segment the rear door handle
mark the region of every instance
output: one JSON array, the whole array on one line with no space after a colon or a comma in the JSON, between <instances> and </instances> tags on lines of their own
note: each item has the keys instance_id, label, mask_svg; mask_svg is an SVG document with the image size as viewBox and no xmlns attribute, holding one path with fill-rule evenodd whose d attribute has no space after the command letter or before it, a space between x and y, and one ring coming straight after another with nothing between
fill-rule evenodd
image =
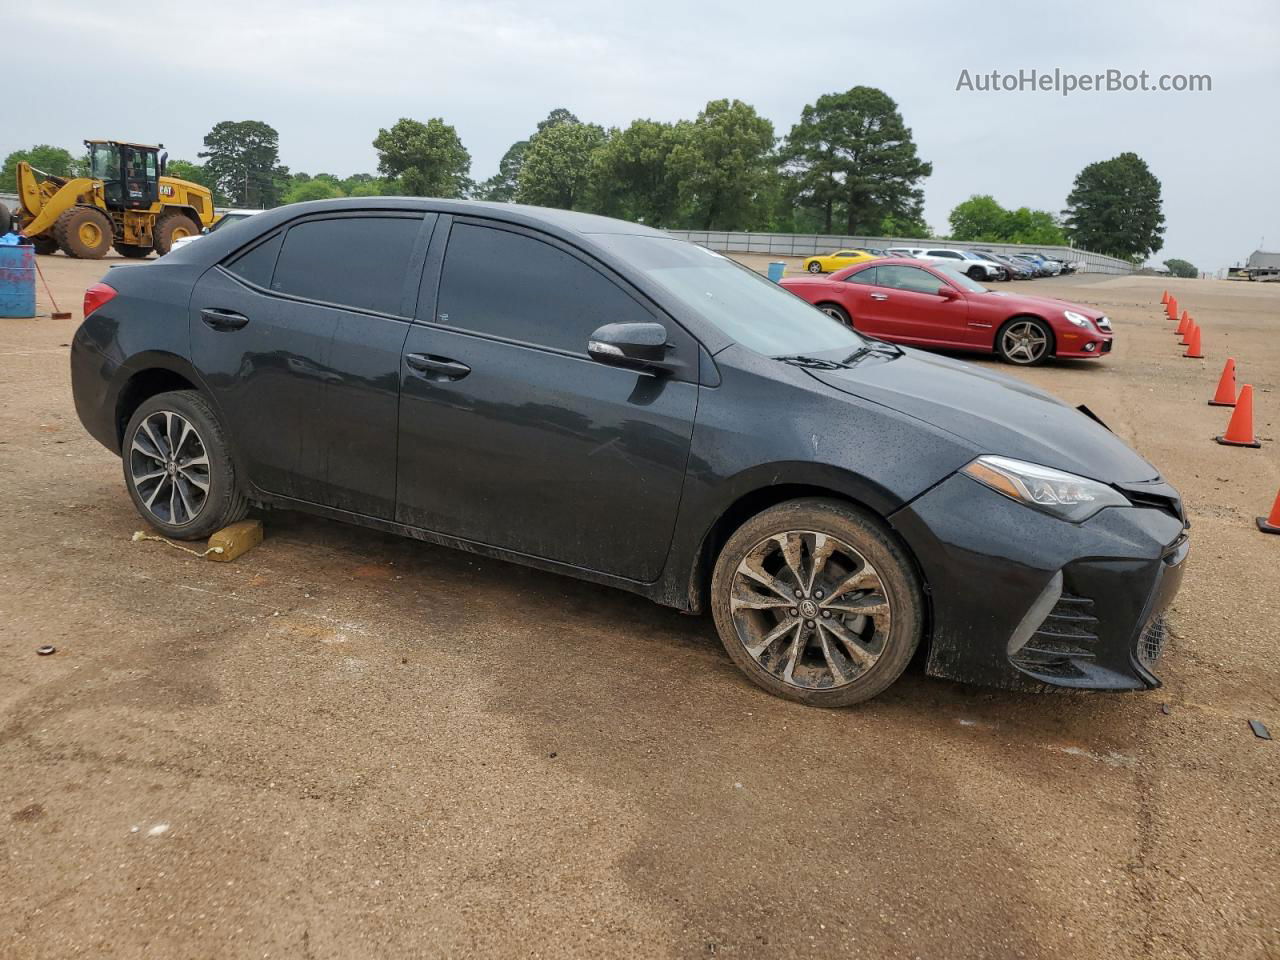
<instances>
[{"instance_id":1,"label":"rear door handle","mask_svg":"<svg viewBox=\"0 0 1280 960\"><path fill-rule=\"evenodd\" d=\"M201 309L201 319L206 325L215 330L222 331L232 331L241 329L249 323L249 318L237 312L215 308Z\"/></svg>"},{"instance_id":2,"label":"rear door handle","mask_svg":"<svg viewBox=\"0 0 1280 960\"><path fill-rule=\"evenodd\" d=\"M445 357L424 354L412 353L405 355L405 361L410 368L423 376L427 379L439 381L453 381L462 379L471 372L471 368L465 364Z\"/></svg>"},{"instance_id":3,"label":"rear door handle","mask_svg":"<svg viewBox=\"0 0 1280 960\"><path fill-rule=\"evenodd\" d=\"M875 300L882 301L889 299L889 297L887 294L873 293L870 294L870 298Z\"/></svg>"}]
</instances>

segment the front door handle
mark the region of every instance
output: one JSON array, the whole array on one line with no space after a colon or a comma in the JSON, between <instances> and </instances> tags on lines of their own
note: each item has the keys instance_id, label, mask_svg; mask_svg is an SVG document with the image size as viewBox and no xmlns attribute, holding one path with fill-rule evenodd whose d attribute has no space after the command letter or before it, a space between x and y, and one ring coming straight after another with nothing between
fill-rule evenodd
<instances>
[{"instance_id":1,"label":"front door handle","mask_svg":"<svg viewBox=\"0 0 1280 960\"><path fill-rule=\"evenodd\" d=\"M889 299L889 297L887 294L875 293L870 294L870 298L875 300L882 301Z\"/></svg>"},{"instance_id":2,"label":"front door handle","mask_svg":"<svg viewBox=\"0 0 1280 960\"><path fill-rule=\"evenodd\" d=\"M215 330L222 331L232 331L241 329L249 323L249 318L237 312L216 308L201 309L201 319L206 325Z\"/></svg>"},{"instance_id":3,"label":"front door handle","mask_svg":"<svg viewBox=\"0 0 1280 960\"><path fill-rule=\"evenodd\" d=\"M433 355L412 353L405 355L406 364L413 370L422 375L427 379L439 381L454 381L462 379L471 372L471 368L467 365L449 358Z\"/></svg>"}]
</instances>

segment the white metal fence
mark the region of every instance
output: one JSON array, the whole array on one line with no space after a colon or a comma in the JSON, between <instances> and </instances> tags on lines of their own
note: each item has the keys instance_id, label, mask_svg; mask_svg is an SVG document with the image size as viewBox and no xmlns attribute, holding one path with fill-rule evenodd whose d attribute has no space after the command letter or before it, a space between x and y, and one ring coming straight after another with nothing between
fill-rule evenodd
<instances>
[{"instance_id":1,"label":"white metal fence","mask_svg":"<svg viewBox=\"0 0 1280 960\"><path fill-rule=\"evenodd\" d=\"M671 235L715 250L802 257L833 252L852 247L912 247L990 250L1005 254L1034 252L1077 264L1080 272L1112 274L1131 274L1135 269L1130 262L1098 253L1071 247L946 241L911 238L862 236L680 230L667 230Z\"/></svg>"}]
</instances>

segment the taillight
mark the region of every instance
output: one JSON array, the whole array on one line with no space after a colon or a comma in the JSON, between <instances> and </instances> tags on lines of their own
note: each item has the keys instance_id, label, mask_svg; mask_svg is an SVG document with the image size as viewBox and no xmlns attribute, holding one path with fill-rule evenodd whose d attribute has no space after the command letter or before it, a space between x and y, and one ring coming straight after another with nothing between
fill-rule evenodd
<instances>
[{"instance_id":1,"label":"taillight","mask_svg":"<svg viewBox=\"0 0 1280 960\"><path fill-rule=\"evenodd\" d=\"M83 314L85 318L115 297L118 293L115 289L104 283L98 282L87 288L84 295L83 306Z\"/></svg>"}]
</instances>

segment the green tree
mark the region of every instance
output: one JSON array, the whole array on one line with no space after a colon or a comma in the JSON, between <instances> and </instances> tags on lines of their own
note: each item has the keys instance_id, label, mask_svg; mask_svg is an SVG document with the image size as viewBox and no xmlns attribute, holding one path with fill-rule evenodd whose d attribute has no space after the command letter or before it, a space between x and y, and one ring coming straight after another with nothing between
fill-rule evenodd
<instances>
[{"instance_id":1,"label":"green tree","mask_svg":"<svg viewBox=\"0 0 1280 960\"><path fill-rule=\"evenodd\" d=\"M898 216L888 215L883 218L876 235L884 237L891 237L927 239L934 238L935 234L919 213Z\"/></svg>"},{"instance_id":2,"label":"green tree","mask_svg":"<svg viewBox=\"0 0 1280 960\"><path fill-rule=\"evenodd\" d=\"M340 187L326 179L314 178L295 184L284 195L281 202L287 204L316 200L329 199L346 196Z\"/></svg>"},{"instance_id":3,"label":"green tree","mask_svg":"<svg viewBox=\"0 0 1280 960\"><path fill-rule=\"evenodd\" d=\"M605 130L598 125L578 122L562 122L545 127L531 138L520 170L516 198L520 202L570 210L591 208L591 196L593 156L606 142Z\"/></svg>"},{"instance_id":4,"label":"green tree","mask_svg":"<svg viewBox=\"0 0 1280 960\"><path fill-rule=\"evenodd\" d=\"M476 189L475 195L477 199L501 202L512 202L517 195L519 184L519 175L531 140L527 139L515 142L506 152L500 162L498 173L479 184ZM570 111L565 108L556 108L551 111L545 119L537 124L535 135L553 126L568 123L580 123L579 119Z\"/></svg>"},{"instance_id":5,"label":"green tree","mask_svg":"<svg viewBox=\"0 0 1280 960\"><path fill-rule=\"evenodd\" d=\"M209 183L233 205L244 207L270 207L276 205L287 187L288 169L279 165L278 132L268 124L260 121L224 121L216 124L204 138L205 150L197 154L206 161L204 165Z\"/></svg>"},{"instance_id":6,"label":"green tree","mask_svg":"<svg viewBox=\"0 0 1280 960\"><path fill-rule=\"evenodd\" d=\"M1180 278L1198 278L1199 272L1195 266L1188 261L1183 259L1174 258L1164 261L1164 265L1169 271L1172 276Z\"/></svg>"},{"instance_id":7,"label":"green tree","mask_svg":"<svg viewBox=\"0 0 1280 960\"><path fill-rule=\"evenodd\" d=\"M1144 161L1135 153L1125 152L1111 159L1090 164L1077 175L1063 212L1067 232L1078 246L1122 258L1136 260L1144 259L1162 247L1165 219L1162 211L1161 184Z\"/></svg>"},{"instance_id":8,"label":"green tree","mask_svg":"<svg viewBox=\"0 0 1280 960\"><path fill-rule=\"evenodd\" d=\"M352 183L347 190L348 195L354 197L400 196L405 194L399 181L393 178L371 178L370 179ZM344 181L345 188L350 181Z\"/></svg>"},{"instance_id":9,"label":"green tree","mask_svg":"<svg viewBox=\"0 0 1280 960\"><path fill-rule=\"evenodd\" d=\"M974 195L953 207L948 219L951 230L951 237L956 240L967 241L1003 242L1009 212L989 195Z\"/></svg>"},{"instance_id":10,"label":"green tree","mask_svg":"<svg viewBox=\"0 0 1280 960\"><path fill-rule=\"evenodd\" d=\"M1057 219L1050 212L1022 207L1007 213L1003 239L1007 242L1043 246L1064 246L1067 242L1066 235Z\"/></svg>"},{"instance_id":11,"label":"green tree","mask_svg":"<svg viewBox=\"0 0 1280 960\"><path fill-rule=\"evenodd\" d=\"M735 230L746 229L768 218L767 193L774 164L773 158L774 134L772 124L749 105L737 100L723 99L709 102L671 151L669 162L671 172L678 182L681 203L688 211L689 222L698 228Z\"/></svg>"},{"instance_id":12,"label":"green tree","mask_svg":"<svg viewBox=\"0 0 1280 960\"><path fill-rule=\"evenodd\" d=\"M431 118L425 123L402 117L391 129L381 129L372 144L379 153L378 173L398 179L405 194L413 196L431 196L445 198L457 198L466 195L471 186L469 175L471 159L454 128L439 118Z\"/></svg>"},{"instance_id":13,"label":"green tree","mask_svg":"<svg viewBox=\"0 0 1280 960\"><path fill-rule=\"evenodd\" d=\"M905 124L894 100L877 88L859 85L845 92L824 95L803 110L800 122L793 127L780 154L789 174L797 180L799 202L822 210L825 232L831 232L837 208L843 208L846 233L875 233L887 216L919 222L924 205L920 181L932 173L932 165L920 159L909 128Z\"/></svg>"},{"instance_id":14,"label":"green tree","mask_svg":"<svg viewBox=\"0 0 1280 960\"><path fill-rule=\"evenodd\" d=\"M5 159L2 172L0 172L0 190L11 192L16 190L17 164L22 161L26 161L40 171L60 177L71 177L80 176L86 173L84 161L76 158L69 150L45 144L40 144L25 150L12 151Z\"/></svg>"},{"instance_id":15,"label":"green tree","mask_svg":"<svg viewBox=\"0 0 1280 960\"><path fill-rule=\"evenodd\" d=\"M687 131L688 123L675 124L646 120L635 120L623 131L614 130L593 156L591 173L595 186L594 193L600 212L653 225L672 225L677 222L679 203L679 185L670 167L670 155Z\"/></svg>"}]
</instances>

